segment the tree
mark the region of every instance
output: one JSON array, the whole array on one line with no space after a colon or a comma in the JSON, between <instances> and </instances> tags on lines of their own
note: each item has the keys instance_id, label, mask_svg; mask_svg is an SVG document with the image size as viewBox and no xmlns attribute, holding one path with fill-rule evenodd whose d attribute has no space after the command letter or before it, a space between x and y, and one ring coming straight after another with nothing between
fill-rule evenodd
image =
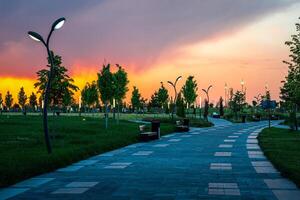
<instances>
[{"instance_id":1,"label":"tree","mask_svg":"<svg viewBox=\"0 0 300 200\"><path fill-rule=\"evenodd\" d=\"M27 100L27 95L26 95L23 87L21 87L19 92L18 95L18 100L19 104L21 107L23 111L24 115L26 115L26 107L25 107Z\"/></svg>"},{"instance_id":2,"label":"tree","mask_svg":"<svg viewBox=\"0 0 300 200\"><path fill-rule=\"evenodd\" d=\"M63 66L61 65L62 63L62 58L58 55L54 55L53 58L53 74L50 86L49 104L52 106L66 105L70 105L72 102L72 97L74 94L79 88L75 85L74 84L74 80L67 75L68 70ZM48 69L43 69L37 72L37 74L38 78L36 84L35 82L34 87L38 89L38 93L40 93L42 97L44 97L45 87L46 89L46 84L48 80L48 75L51 71ZM50 60L48 57L48 63L47 67L50 68Z\"/></svg>"},{"instance_id":3,"label":"tree","mask_svg":"<svg viewBox=\"0 0 300 200\"><path fill-rule=\"evenodd\" d=\"M11 107L13 103L13 99L12 94L11 95L9 91L7 91L7 93L5 97L5 104L8 110L10 110Z\"/></svg>"},{"instance_id":4,"label":"tree","mask_svg":"<svg viewBox=\"0 0 300 200\"><path fill-rule=\"evenodd\" d=\"M234 113L235 115L236 120L238 117L238 113L242 111L244 106L246 105L245 98L245 93L241 91L236 91L236 93L234 93L229 102L229 106Z\"/></svg>"},{"instance_id":5,"label":"tree","mask_svg":"<svg viewBox=\"0 0 300 200\"><path fill-rule=\"evenodd\" d=\"M37 97L32 91L32 93L29 98L29 103L32 109L35 110L35 106L36 107L38 103L37 102Z\"/></svg>"},{"instance_id":6,"label":"tree","mask_svg":"<svg viewBox=\"0 0 300 200\"><path fill-rule=\"evenodd\" d=\"M110 70L110 64L106 64L108 65L103 65L103 66L102 70L98 74L98 87L100 94L101 100L105 106L105 124L106 130L108 127L108 104L112 102L113 101L114 93L114 79L113 75Z\"/></svg>"},{"instance_id":7,"label":"tree","mask_svg":"<svg viewBox=\"0 0 300 200\"><path fill-rule=\"evenodd\" d=\"M132 93L131 102L133 110L134 111L135 111L139 108L141 107L141 95L137 87L135 86L134 85Z\"/></svg>"},{"instance_id":8,"label":"tree","mask_svg":"<svg viewBox=\"0 0 300 200\"><path fill-rule=\"evenodd\" d=\"M158 91L157 94L157 99L160 107L164 107L164 109L167 105L167 104L169 97L168 90L164 87L163 82L161 82L161 86Z\"/></svg>"},{"instance_id":9,"label":"tree","mask_svg":"<svg viewBox=\"0 0 300 200\"><path fill-rule=\"evenodd\" d=\"M0 95L0 111L2 115L3 104L3 100L1 92Z\"/></svg>"},{"instance_id":10,"label":"tree","mask_svg":"<svg viewBox=\"0 0 300 200\"><path fill-rule=\"evenodd\" d=\"M127 73L121 66L117 64L118 70L117 72L113 74L114 82L114 99L116 100L117 106L118 118L117 122L119 123L120 111L120 104L122 104L122 100L125 98L126 94L128 91L128 85L129 81L128 78Z\"/></svg>"},{"instance_id":11,"label":"tree","mask_svg":"<svg viewBox=\"0 0 300 200\"><path fill-rule=\"evenodd\" d=\"M83 104L85 108L88 107L89 109L98 104L99 104L99 99L97 83L94 81L91 83L86 83L86 84L82 90L81 93L82 104Z\"/></svg>"},{"instance_id":12,"label":"tree","mask_svg":"<svg viewBox=\"0 0 300 200\"><path fill-rule=\"evenodd\" d=\"M176 108L177 106L176 112L177 116L181 117L185 117L185 108L184 99L182 97L182 92L180 92L177 97L176 104Z\"/></svg>"},{"instance_id":13,"label":"tree","mask_svg":"<svg viewBox=\"0 0 300 200\"><path fill-rule=\"evenodd\" d=\"M290 54L289 56L290 60L288 61L283 61L287 66L288 64L288 74L285 78L284 84L281 88L281 94L280 98L283 100L284 104L283 104L287 109L290 113L290 118L291 116L293 123L294 121L294 126L296 130L298 129L297 114L298 108L300 104L300 49L300 24L296 22L296 34L295 34L291 36L291 40L284 43L289 47Z\"/></svg>"},{"instance_id":14,"label":"tree","mask_svg":"<svg viewBox=\"0 0 300 200\"><path fill-rule=\"evenodd\" d=\"M224 98L220 97L219 102L219 110L220 116L224 116L224 112L223 99Z\"/></svg>"},{"instance_id":15,"label":"tree","mask_svg":"<svg viewBox=\"0 0 300 200\"><path fill-rule=\"evenodd\" d=\"M185 84L182 89L182 92L185 100L188 105L189 108L191 104L194 103L198 95L197 96L197 91L198 89L196 80L194 80L194 76L189 76L186 81Z\"/></svg>"}]
</instances>

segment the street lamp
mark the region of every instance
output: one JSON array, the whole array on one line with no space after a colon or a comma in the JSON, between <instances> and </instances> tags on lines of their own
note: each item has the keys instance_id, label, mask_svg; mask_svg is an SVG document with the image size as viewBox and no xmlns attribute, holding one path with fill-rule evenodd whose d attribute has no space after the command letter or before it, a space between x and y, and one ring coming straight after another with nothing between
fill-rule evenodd
<instances>
[{"instance_id":1,"label":"street lamp","mask_svg":"<svg viewBox=\"0 0 300 200\"><path fill-rule=\"evenodd\" d=\"M244 87L245 83L243 79L242 79L240 83L241 83L242 88L242 92L244 92Z\"/></svg>"},{"instance_id":2,"label":"street lamp","mask_svg":"<svg viewBox=\"0 0 300 200\"><path fill-rule=\"evenodd\" d=\"M212 85L211 85L205 90L206 89L202 89L203 92L205 92L207 99L208 105L209 103L209 91L212 87Z\"/></svg>"},{"instance_id":3,"label":"street lamp","mask_svg":"<svg viewBox=\"0 0 300 200\"><path fill-rule=\"evenodd\" d=\"M225 88L224 86L225 91L225 95L224 98L225 102L225 106L227 106L227 93L228 87L226 82L225 84Z\"/></svg>"},{"instance_id":4,"label":"street lamp","mask_svg":"<svg viewBox=\"0 0 300 200\"><path fill-rule=\"evenodd\" d=\"M174 88L174 95L175 93L174 101L174 105L172 111L172 119L173 121L174 110L176 110L176 106L177 94L176 85L178 81L182 78L182 76L178 76L175 81L174 83L170 81L167 82Z\"/></svg>"},{"instance_id":5,"label":"street lamp","mask_svg":"<svg viewBox=\"0 0 300 200\"><path fill-rule=\"evenodd\" d=\"M57 19L52 25L50 32L48 35L46 42L45 41L41 35L35 32L29 31L28 34L30 38L36 41L41 42L42 42L45 47L46 47L48 56L50 61L50 71L48 74L48 79L46 85L45 92L44 90L43 109L43 121L44 135L48 153L51 154L52 150L49 137L48 128L48 123L47 112L48 102L51 86L51 80L52 80L54 64L53 63L53 55L51 51L50 52L49 44L51 36L53 32L54 31L60 29L63 25L66 20L63 16L62 18Z\"/></svg>"}]
</instances>

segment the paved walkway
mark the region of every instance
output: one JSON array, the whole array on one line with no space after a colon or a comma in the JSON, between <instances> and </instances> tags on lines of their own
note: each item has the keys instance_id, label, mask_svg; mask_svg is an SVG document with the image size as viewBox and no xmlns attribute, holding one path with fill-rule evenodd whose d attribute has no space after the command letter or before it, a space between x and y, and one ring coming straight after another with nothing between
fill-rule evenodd
<instances>
[{"instance_id":1,"label":"paved walkway","mask_svg":"<svg viewBox=\"0 0 300 200\"><path fill-rule=\"evenodd\" d=\"M257 123L237 124L199 129L193 129L188 133L177 133L166 136L158 141L136 144L104 154L93 157L57 171L30 179L0 191L0 199L12 198L25 200L48 199L98 199L184 199L267 199L292 200L299 199L300 192L292 182L282 178L278 172L264 156L257 144L256 138L259 132L267 123L259 122Z\"/></svg>"}]
</instances>

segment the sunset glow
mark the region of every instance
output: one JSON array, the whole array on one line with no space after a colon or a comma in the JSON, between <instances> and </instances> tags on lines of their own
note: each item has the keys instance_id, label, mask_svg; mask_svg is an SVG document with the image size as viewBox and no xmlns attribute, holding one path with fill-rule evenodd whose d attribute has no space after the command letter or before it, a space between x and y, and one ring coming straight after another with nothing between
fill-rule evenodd
<instances>
[{"instance_id":1,"label":"sunset glow","mask_svg":"<svg viewBox=\"0 0 300 200\"><path fill-rule=\"evenodd\" d=\"M69 70L71 76L75 81L75 83L81 90L86 83L97 79L97 73L104 62L122 65L128 73L130 82L130 90L127 94L127 102L130 98L132 86L137 86L145 98L149 98L154 91L159 87L160 83L175 79L178 75L182 75L184 79L177 84L181 87L186 77L192 74L198 80L199 96L204 96L200 89L212 84L212 98L215 102L224 92L225 83L236 90L241 88L240 80L244 79L247 90L247 101L252 101L253 97L259 93L263 93L265 85L268 84L273 98L278 99L280 82L286 74L287 68L281 61L288 58L288 51L284 43L294 31L293 26L299 15L300 4L293 1L286 1L290 3L276 5L273 10L272 5L268 11L260 13L259 17L250 15L237 22L238 15L233 15L231 23L219 29L208 31L209 27L204 26L196 28L194 33L192 27L186 27L190 30L185 33L178 33L178 37L172 36L172 40L166 42L160 41L168 37L164 31L160 30L152 33L154 42L141 30L137 30L134 41L132 37L133 33L129 24L128 30L122 26L120 30L112 29L121 23L112 16L106 16L106 18L95 18L100 11L108 7L121 5L121 1L115 1L111 3L107 2L95 6L90 10L77 11L72 14L66 13L69 18L59 34L55 35L57 41L53 45L53 50L63 58L63 63ZM5 94L7 90L11 91L15 99L20 87L24 87L28 96L34 90L33 85L36 79L36 71L43 68L46 64L46 53L42 47L29 41L23 29L44 30L46 26L37 24L47 24L48 20L28 21L27 25L21 29L15 38L4 33L6 41L1 41L0 58L0 93ZM98 28L90 32L77 32L72 30L81 25L86 27L87 16L93 16L89 23L91 27ZM162 24L158 21L147 22L147 13L145 13L146 22L154 29L167 24ZM139 24L137 16L133 14L132 18L126 18L121 20ZM109 31L114 30L108 35L103 33L104 25L101 29L101 24L107 24ZM215 21L209 20L200 24L210 23L215 26ZM124 31L124 36L115 32L121 30ZM220 24L226 22L219 19L215 20L220 20ZM130 7L125 7L129 12ZM277 6L283 6L280 10ZM92 25L93 21L98 25ZM18 28L12 26L12 30ZM185 23L190 22L187 18ZM99 39L95 42L93 38ZM168 91L173 95L172 90Z\"/></svg>"}]
</instances>

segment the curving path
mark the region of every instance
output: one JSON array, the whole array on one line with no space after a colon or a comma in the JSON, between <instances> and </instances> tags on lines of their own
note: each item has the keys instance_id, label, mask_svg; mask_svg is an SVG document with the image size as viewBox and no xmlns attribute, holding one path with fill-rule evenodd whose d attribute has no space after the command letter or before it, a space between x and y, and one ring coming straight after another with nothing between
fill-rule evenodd
<instances>
[{"instance_id":1,"label":"curving path","mask_svg":"<svg viewBox=\"0 0 300 200\"><path fill-rule=\"evenodd\" d=\"M290 200L299 199L300 192L292 182L282 178L278 172L264 156L257 144L256 136L266 124L264 121L257 123L219 125L211 128L193 129L187 133L175 133L164 137L158 141L136 144L91 158L74 164L66 168L30 179L0 191L0 199L26 199L30 200L41 199L119 199L250 199L286 199Z\"/></svg>"}]
</instances>

